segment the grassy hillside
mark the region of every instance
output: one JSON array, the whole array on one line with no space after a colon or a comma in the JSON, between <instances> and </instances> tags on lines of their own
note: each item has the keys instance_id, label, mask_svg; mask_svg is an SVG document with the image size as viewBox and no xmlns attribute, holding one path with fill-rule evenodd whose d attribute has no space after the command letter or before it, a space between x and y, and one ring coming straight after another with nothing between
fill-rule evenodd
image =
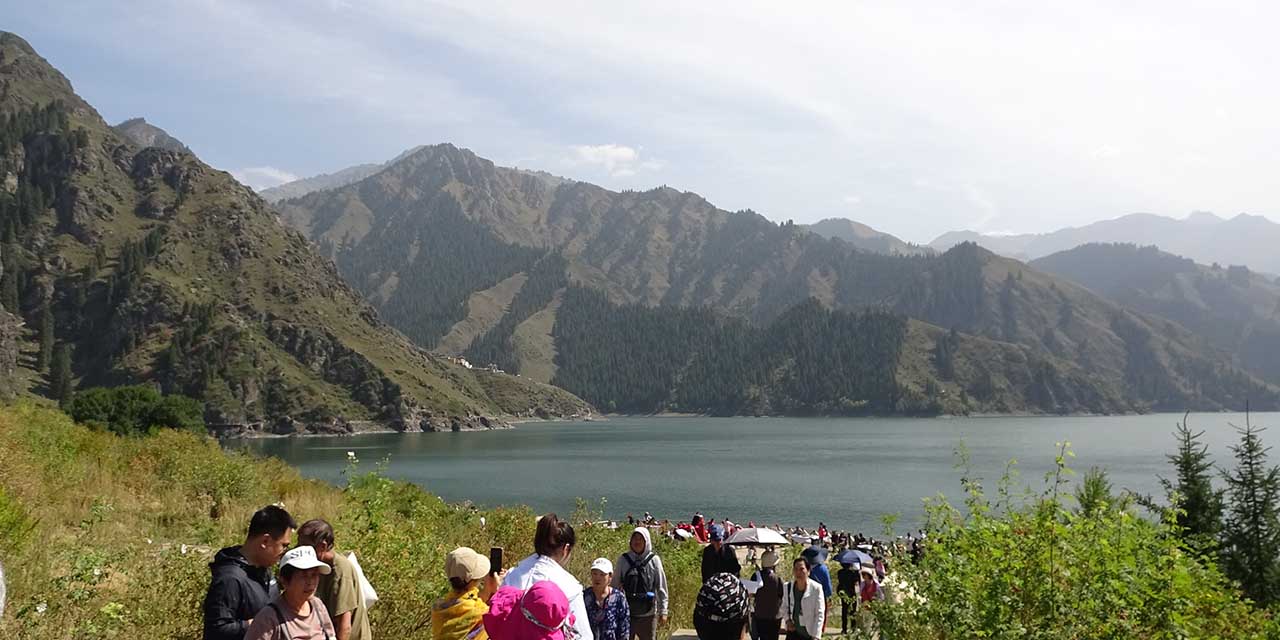
<instances>
[{"instance_id":1,"label":"grassy hillside","mask_svg":"<svg viewBox=\"0 0 1280 640\"><path fill-rule=\"evenodd\" d=\"M531 551L535 514L523 508L478 511L445 502L416 487L353 471L346 489L300 478L297 471L277 461L224 453L213 440L168 430L147 438L122 438L75 425L61 413L28 403L0 409L0 557L8 573L10 600L0 624L0 637L36 640L71 638L199 638L201 621L200 604L209 581L208 563L216 549L241 542L248 517L262 505L279 502L300 520L323 516L335 525L340 550L354 550L382 599L371 611L375 634L382 638L428 638L430 629L417 629L435 599L445 593L444 555L455 546L503 546L515 561ZM678 546L657 541L671 580L674 619L688 621L699 578L697 545ZM626 548L628 532L579 527L579 543L569 569L585 580L591 560L601 554L614 559Z\"/></svg>"},{"instance_id":2,"label":"grassy hillside","mask_svg":"<svg viewBox=\"0 0 1280 640\"><path fill-rule=\"evenodd\" d=\"M359 428L362 420L399 429L431 428L443 419L517 415L541 411L564 416L588 411L586 405L561 390L518 378L497 383L425 352L380 320L377 313L302 236L281 226L270 209L253 192L188 153L134 145L113 131L72 89L70 83L17 36L0 33L0 115L4 116L0 161L0 230L3 234L0 306L24 319L33 345L19 364L44 377L32 391L57 396L49 352L66 352L71 363L70 376L81 386L148 382L204 400L209 422L292 432L299 429L341 431Z\"/></svg>"}]
</instances>

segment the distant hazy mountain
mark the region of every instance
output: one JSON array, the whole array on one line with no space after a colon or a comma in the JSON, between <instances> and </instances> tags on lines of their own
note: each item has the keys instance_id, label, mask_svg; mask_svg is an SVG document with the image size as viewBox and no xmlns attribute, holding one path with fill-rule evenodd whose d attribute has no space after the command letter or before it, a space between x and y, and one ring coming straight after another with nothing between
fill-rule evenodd
<instances>
[{"instance_id":1,"label":"distant hazy mountain","mask_svg":"<svg viewBox=\"0 0 1280 640\"><path fill-rule=\"evenodd\" d=\"M1177 324L1128 309L1076 284L967 243L940 255L891 255L861 250L790 223L776 224L753 212L721 210L697 194L668 188L622 192L499 166L464 149L445 144L426 147L362 181L279 203L280 219L312 238L389 322L422 346L560 385L603 408L624 411L675 410L722 413L1108 412L1132 410L1243 407L1245 396L1280 407L1278 389L1232 365L1228 356ZM871 309L891 316L861 317Z\"/></svg>"},{"instance_id":2,"label":"distant hazy mountain","mask_svg":"<svg viewBox=\"0 0 1280 640\"><path fill-rule=\"evenodd\" d=\"M1032 260L1089 243L1131 243L1139 245L1153 245L1164 251L1189 258L1199 263L1240 264L1266 273L1280 273L1280 253L1275 250L1280 244L1280 225L1260 216L1241 214L1227 220L1206 212L1197 212L1184 219L1141 213L1042 234L985 235L970 231L948 232L929 244L940 252L962 242L971 241L1000 254L1024 260Z\"/></svg>"},{"instance_id":3,"label":"distant hazy mountain","mask_svg":"<svg viewBox=\"0 0 1280 640\"><path fill-rule=\"evenodd\" d=\"M373 175L388 166L419 150L422 147L415 147L405 151L386 163L373 163L356 165L328 174L321 174L297 180L260 191L259 195L269 202L274 203L303 196L312 192L337 188L352 184Z\"/></svg>"},{"instance_id":4,"label":"distant hazy mountain","mask_svg":"<svg viewBox=\"0 0 1280 640\"><path fill-rule=\"evenodd\" d=\"M860 249L886 254L909 255L925 254L933 252L930 248L908 243L890 234L878 231L867 225L844 218L829 218L810 225L803 225L811 232L829 238L840 239Z\"/></svg>"},{"instance_id":5,"label":"distant hazy mountain","mask_svg":"<svg viewBox=\"0 0 1280 640\"><path fill-rule=\"evenodd\" d=\"M1126 306L1172 320L1208 339L1213 345L1230 353L1242 367L1269 379L1280 379L1280 284L1243 266L1210 267L1149 247L1140 247L1130 244L1088 244L1036 260L1032 264L1037 269L1065 277Z\"/></svg>"},{"instance_id":6,"label":"distant hazy mountain","mask_svg":"<svg viewBox=\"0 0 1280 640\"><path fill-rule=\"evenodd\" d=\"M116 133L129 140L140 147L154 147L170 151L191 153L190 149L178 139L172 136L162 129L149 123L142 117L127 120L111 127Z\"/></svg>"}]
</instances>

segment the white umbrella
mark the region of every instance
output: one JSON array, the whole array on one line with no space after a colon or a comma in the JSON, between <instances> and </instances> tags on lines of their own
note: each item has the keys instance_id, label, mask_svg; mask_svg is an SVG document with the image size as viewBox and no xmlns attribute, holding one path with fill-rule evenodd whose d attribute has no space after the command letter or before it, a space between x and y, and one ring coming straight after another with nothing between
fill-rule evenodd
<instances>
[{"instance_id":1,"label":"white umbrella","mask_svg":"<svg viewBox=\"0 0 1280 640\"><path fill-rule=\"evenodd\" d=\"M740 529L727 539L726 544L741 546L772 546L789 544L787 540L779 533L771 529L755 527Z\"/></svg>"}]
</instances>

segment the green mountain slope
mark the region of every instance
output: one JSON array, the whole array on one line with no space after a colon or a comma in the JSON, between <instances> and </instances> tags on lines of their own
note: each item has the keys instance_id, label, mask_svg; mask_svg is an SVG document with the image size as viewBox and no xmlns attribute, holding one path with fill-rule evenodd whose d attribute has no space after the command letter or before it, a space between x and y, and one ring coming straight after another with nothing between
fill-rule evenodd
<instances>
[{"instance_id":1,"label":"green mountain slope","mask_svg":"<svg viewBox=\"0 0 1280 640\"><path fill-rule=\"evenodd\" d=\"M1235 366L1229 356L1190 331L1107 300L1079 286L966 243L942 255L890 255L868 252L789 224L777 225L750 211L733 213L716 208L696 194L660 188L644 192L613 192L600 187L502 167L450 145L428 146L358 183L280 203L281 216L333 255L342 273L392 322L420 345L462 353L473 361L551 380L596 402L647 410L679 403L679 384L648 395L617 386L618 393L596 393L575 366L595 349L626 346L617 340L662 341L667 320L641 323L656 334L631 336L602 329L637 305L677 317L690 308L745 322L742 331L770 327L811 298L827 308L848 311L887 309L933 326L910 334L921 339L952 328L1000 357L987 356L981 349L960 349L962 359L974 358L984 366L958 366L973 375L951 391L1000 387L1006 394L998 399L987 392L982 410L1095 411L1242 407L1248 397L1258 406L1279 406L1280 390ZM935 369L903 362L904 385L917 390L945 388ZM769 411L822 411L839 405L837 397L808 403L768 402ZM755 412L751 404L703 400L694 403L696 410ZM612 311L585 310L575 287L600 292ZM595 316L595 338L565 331L562 321ZM877 411L904 411L905 405L879 397ZM933 347L907 343L901 353L929 352ZM663 367L679 372L684 363L659 358ZM733 378L738 389L760 386L756 381ZM617 366L643 358L633 349ZM1043 383L987 384L1036 378ZM683 350L699 353L698 337ZM999 360L1013 357L1013 372ZM502 307L491 302L502 291Z\"/></svg>"},{"instance_id":2,"label":"green mountain slope","mask_svg":"<svg viewBox=\"0 0 1280 640\"><path fill-rule=\"evenodd\" d=\"M19 363L49 379L59 377L58 356L68 355L78 385L110 385L146 381L205 400L209 423L292 432L303 429L343 431L377 424L407 430L489 426L494 418L517 415L567 415L588 411L584 403L558 389L510 376L470 370L424 352L378 319L377 312L344 283L330 262L315 253L303 237L282 227L263 201L224 172L213 170L189 153L138 147L119 136L73 91L69 82L14 34L0 34L0 186L0 228L4 242L0 305L26 320L34 354ZM35 392L54 393L57 385L37 383Z\"/></svg>"},{"instance_id":3,"label":"green mountain slope","mask_svg":"<svg viewBox=\"0 0 1280 640\"><path fill-rule=\"evenodd\" d=\"M1126 244L1090 244L1042 258L1032 263L1038 269L1070 279L1110 299L1153 315L1169 319L1204 337L1213 345L1229 353L1244 368L1268 380L1280 381L1280 283L1255 273L1242 266L1207 266L1149 247Z\"/></svg>"}]
</instances>

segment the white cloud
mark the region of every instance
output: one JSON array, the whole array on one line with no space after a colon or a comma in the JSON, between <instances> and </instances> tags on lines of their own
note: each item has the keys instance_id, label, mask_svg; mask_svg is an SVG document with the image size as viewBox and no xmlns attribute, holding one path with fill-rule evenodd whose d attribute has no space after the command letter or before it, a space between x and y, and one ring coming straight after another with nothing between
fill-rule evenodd
<instances>
[{"instance_id":1,"label":"white cloud","mask_svg":"<svg viewBox=\"0 0 1280 640\"><path fill-rule=\"evenodd\" d=\"M311 123L317 144L301 150L235 136L240 124L227 120L225 139L198 144L226 166L258 165L339 167L373 157L344 158L355 140L379 137L387 147L452 140L491 158L541 158L546 170L570 166L636 184L661 168L663 181L701 193L719 206L810 222L854 206L830 194L841 185L858 184L859 220L907 239L926 242L944 230L980 223L989 228L1032 230L1082 223L1140 210L1181 215L1189 210L1280 212L1271 169L1280 161L1280 130L1272 125L1280 97L1269 62L1280 56L1280 43L1271 32L1280 18L1280 3L1239 4L1208 10L1183 2L1085 0L1069 6L984 0L961 4L929 0L781 4L759 0L642 3L508 2L497 0L331 0L327 6L302 0L189 2L176 11L166 2L138 0L138 8L121 13L105 3L26 3L33 18L89 49L124 50L149 70L121 69L121 90L164 89L162 66L217 86L249 87L262 97L263 121L297 120L324 107L342 113ZM610 144L570 146L584 140L642 140L663 152L659 162L638 147ZM331 122L358 123L335 133Z\"/></svg>"},{"instance_id":2,"label":"white cloud","mask_svg":"<svg viewBox=\"0 0 1280 640\"><path fill-rule=\"evenodd\" d=\"M268 166L250 167L231 170L231 174L241 183L255 190L259 191L297 180L299 176L284 170Z\"/></svg>"},{"instance_id":3,"label":"white cloud","mask_svg":"<svg viewBox=\"0 0 1280 640\"><path fill-rule=\"evenodd\" d=\"M856 195L845 195L842 200L845 204L850 206L855 207L859 205L863 202L863 197Z\"/></svg>"},{"instance_id":4,"label":"white cloud","mask_svg":"<svg viewBox=\"0 0 1280 640\"><path fill-rule=\"evenodd\" d=\"M629 146L611 143L596 145L572 145L569 149L569 155L564 162L570 166L578 166L597 167L610 177L623 177L634 176L640 171L654 171L662 168L663 164L660 160L650 159L641 160L641 150Z\"/></svg>"}]
</instances>

